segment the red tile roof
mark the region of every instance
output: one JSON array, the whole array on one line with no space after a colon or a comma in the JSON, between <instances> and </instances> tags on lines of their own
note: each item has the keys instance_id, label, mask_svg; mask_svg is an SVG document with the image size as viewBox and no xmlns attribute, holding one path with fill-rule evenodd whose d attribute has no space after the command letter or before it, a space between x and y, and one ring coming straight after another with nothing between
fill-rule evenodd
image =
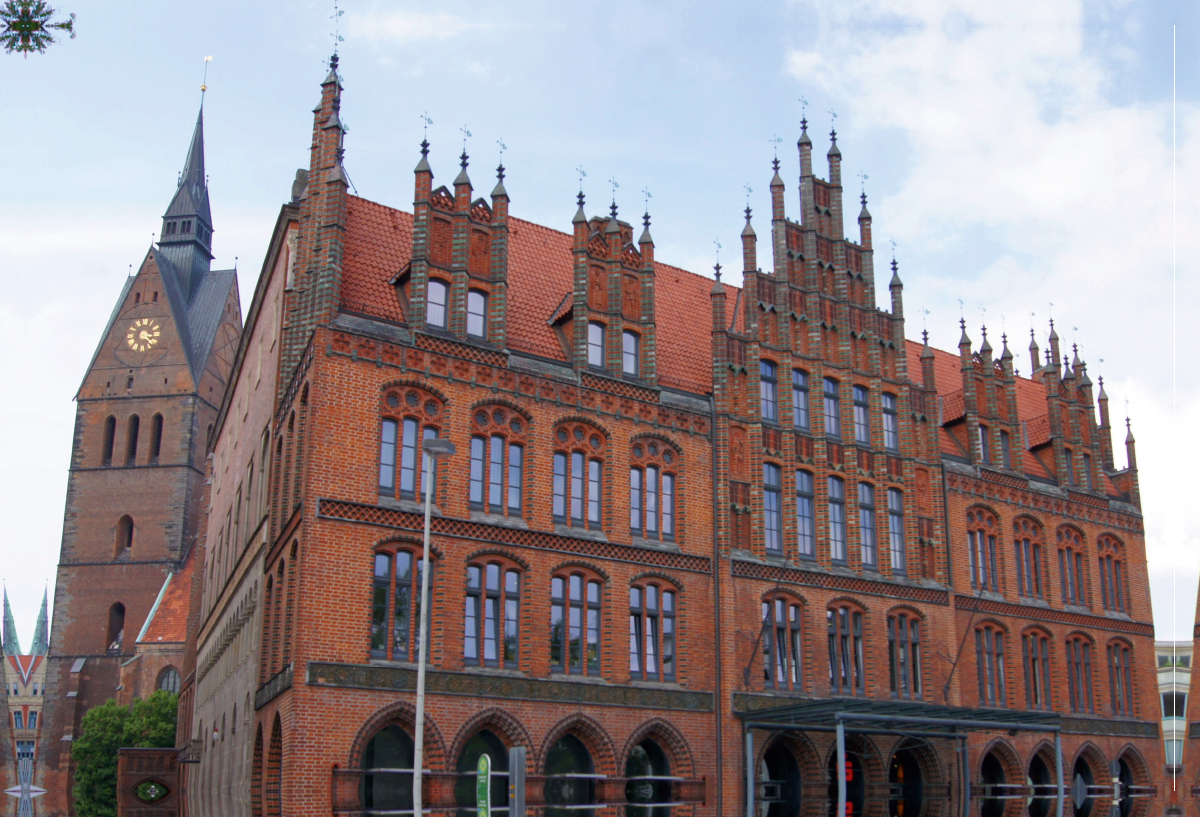
<instances>
[{"instance_id":1,"label":"red tile roof","mask_svg":"<svg viewBox=\"0 0 1200 817\"><path fill-rule=\"evenodd\" d=\"M186 641L195 550L192 550L180 571L169 577L169 583L145 629L145 634L139 643L149 644L182 643Z\"/></svg>"},{"instance_id":2,"label":"red tile roof","mask_svg":"<svg viewBox=\"0 0 1200 817\"><path fill-rule=\"evenodd\" d=\"M563 361L565 355L549 322L561 313L562 300L573 291L573 235L512 217L509 221L509 265L508 344L512 349ZM390 282L411 260L413 215L354 196L348 197L348 221L342 287L343 302L350 308L400 320L400 307ZM659 382L664 385L701 393L711 391L711 293L713 279L656 261L656 329ZM725 284L728 310L732 309L739 289ZM739 314L735 329L742 328Z\"/></svg>"}]
</instances>

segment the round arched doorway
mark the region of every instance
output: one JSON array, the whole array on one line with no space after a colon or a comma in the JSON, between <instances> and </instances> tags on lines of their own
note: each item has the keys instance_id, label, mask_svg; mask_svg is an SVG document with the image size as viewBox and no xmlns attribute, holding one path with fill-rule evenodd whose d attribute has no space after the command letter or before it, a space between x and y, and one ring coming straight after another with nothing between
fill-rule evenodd
<instances>
[{"instance_id":1,"label":"round arched doorway","mask_svg":"<svg viewBox=\"0 0 1200 817\"><path fill-rule=\"evenodd\" d=\"M845 817L862 817L865 800L865 783L862 764L858 755L847 748L845 755L846 800ZM831 753L827 769L828 777L827 797L829 802L828 814L832 817L836 816L838 801L838 780L837 755L836 751Z\"/></svg>"},{"instance_id":2,"label":"round arched doorway","mask_svg":"<svg viewBox=\"0 0 1200 817\"><path fill-rule=\"evenodd\" d=\"M900 749L894 753L889 768L889 791L888 813L889 817L919 817L923 800L923 779L916 753L909 749Z\"/></svg>"},{"instance_id":3,"label":"round arched doorway","mask_svg":"<svg viewBox=\"0 0 1200 817\"><path fill-rule=\"evenodd\" d=\"M800 770L794 755L784 742L777 740L768 747L760 762L759 771L759 817L796 817L800 812L801 790Z\"/></svg>"},{"instance_id":4,"label":"round arched doorway","mask_svg":"<svg viewBox=\"0 0 1200 817\"><path fill-rule=\"evenodd\" d=\"M652 739L645 739L633 748L625 765L625 776L628 780L625 791L627 805L624 812L629 817L670 817L671 807L666 804L671 802L671 781L667 778L671 775L669 760L660 745Z\"/></svg>"}]
</instances>

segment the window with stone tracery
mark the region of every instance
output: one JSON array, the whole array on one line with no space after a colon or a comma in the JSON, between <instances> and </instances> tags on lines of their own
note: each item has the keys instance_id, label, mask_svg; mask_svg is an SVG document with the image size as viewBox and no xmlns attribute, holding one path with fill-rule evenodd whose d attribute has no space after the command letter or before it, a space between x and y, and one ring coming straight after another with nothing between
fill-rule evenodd
<instances>
[{"instance_id":1,"label":"window with stone tracery","mask_svg":"<svg viewBox=\"0 0 1200 817\"><path fill-rule=\"evenodd\" d=\"M602 526L603 471L606 443L604 435L595 427L583 422L564 422L556 428L554 436L552 495L552 515L556 523L569 526L599 530Z\"/></svg>"},{"instance_id":2,"label":"window with stone tracery","mask_svg":"<svg viewBox=\"0 0 1200 817\"><path fill-rule=\"evenodd\" d=\"M498 515L521 516L523 511L524 481L525 469L524 465L528 424L526 417L504 405L477 406L472 415L469 484L469 500L471 508Z\"/></svg>"},{"instance_id":3,"label":"window with stone tracery","mask_svg":"<svg viewBox=\"0 0 1200 817\"><path fill-rule=\"evenodd\" d=\"M439 437L444 411L442 400L427 390L413 386L399 386L387 389L383 395L382 416L380 423L379 494L413 500L423 498L424 488L423 479L429 465L433 465L433 481L436 485L436 464L431 463L421 452L422 441Z\"/></svg>"}]
</instances>

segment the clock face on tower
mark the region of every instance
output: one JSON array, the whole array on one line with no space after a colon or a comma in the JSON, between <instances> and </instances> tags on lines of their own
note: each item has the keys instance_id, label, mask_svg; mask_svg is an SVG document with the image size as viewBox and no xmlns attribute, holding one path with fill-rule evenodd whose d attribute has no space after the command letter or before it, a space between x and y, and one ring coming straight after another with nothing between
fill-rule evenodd
<instances>
[{"instance_id":1,"label":"clock face on tower","mask_svg":"<svg viewBox=\"0 0 1200 817\"><path fill-rule=\"evenodd\" d=\"M158 344L161 334L161 326L156 318L138 318L129 327L126 338L126 343L131 350L138 352L145 352L150 350Z\"/></svg>"}]
</instances>

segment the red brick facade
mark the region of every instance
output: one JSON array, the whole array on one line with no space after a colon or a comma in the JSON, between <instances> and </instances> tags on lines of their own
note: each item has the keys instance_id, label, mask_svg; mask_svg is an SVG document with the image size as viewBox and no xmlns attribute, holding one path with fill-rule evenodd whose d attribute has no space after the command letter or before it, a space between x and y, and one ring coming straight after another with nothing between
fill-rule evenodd
<instances>
[{"instance_id":1,"label":"red brick facade","mask_svg":"<svg viewBox=\"0 0 1200 817\"><path fill-rule=\"evenodd\" d=\"M1150 607L1135 465L1115 470L1102 391L1098 424L1084 364L1041 366L1032 379L1016 377L1011 354L963 341L957 357L905 340L901 283L893 263L890 312L877 309L870 216L863 202L857 242L844 236L839 150L830 148L828 182L813 175L809 136L800 137L800 222L787 219L779 168L771 182L771 274L758 269L757 239L746 211L741 289L656 262L648 215L639 235L616 214L588 218L582 195L569 235L510 217L502 169L490 199L474 198L465 154L452 188L437 187L423 144L411 214L350 196L341 163L340 82L334 68L315 115L309 186L301 203L295 280L286 292L275 416L250 801L253 815L319 815L388 807L386 778L368 768L402 768L414 721L416 561L423 556L421 440L434 435L458 447L435 473L425 768L453 774L485 729L493 747L526 746L529 775L590 767L600 814L618 814L628 776L671 775L672 814L741 814L749 792L767 815L828 813L833 732L758 725L781 708L837 698L856 711L883 712L906 702L934 715L1009 720L1014 728L968 731L965 785L954 738L861 729L848 736L851 814L965 814L1016 816L1049 804L1040 770L1054 767L1053 735L1021 729L1052 720L1060 729L1065 780L1093 784L1076 815L1109 805L1113 763L1122 777L1122 814L1146 817L1158 800L1123 796L1163 785ZM452 803L450 785L436 776L426 783L426 805ZM1025 539L1040 548L1032 578L1023 565ZM749 750L755 790L745 791Z\"/></svg>"}]
</instances>

